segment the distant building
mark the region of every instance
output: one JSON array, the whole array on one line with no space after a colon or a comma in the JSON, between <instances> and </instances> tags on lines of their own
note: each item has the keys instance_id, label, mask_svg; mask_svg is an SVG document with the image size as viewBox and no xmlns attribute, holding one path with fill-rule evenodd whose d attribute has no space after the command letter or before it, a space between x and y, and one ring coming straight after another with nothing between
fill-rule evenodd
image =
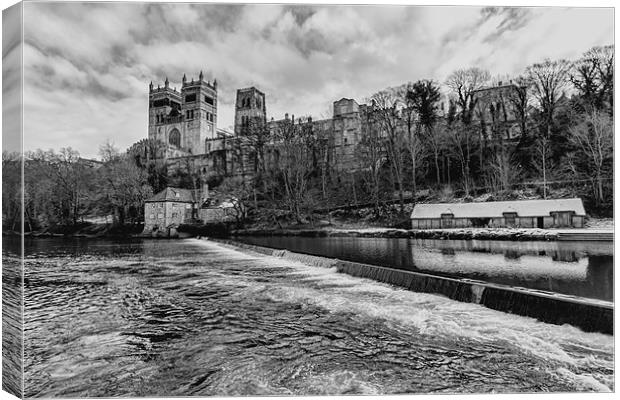
<instances>
[{"instance_id":1,"label":"distant building","mask_svg":"<svg viewBox=\"0 0 620 400\"><path fill-rule=\"evenodd\" d=\"M196 218L197 214L198 200L195 193L192 190L168 187L145 201L145 220L144 233L159 232L164 232L169 233L170 228L175 228L184 223Z\"/></svg>"},{"instance_id":2,"label":"distant building","mask_svg":"<svg viewBox=\"0 0 620 400\"><path fill-rule=\"evenodd\" d=\"M163 87L154 87L152 81L149 86L149 130L148 135L150 139L158 140L167 145L166 157L175 157L207 153L205 148L207 140L218 138L217 121L217 81L210 82L205 80L201 71L197 81L192 78L189 82L184 74L182 81L182 86L180 92L170 86L168 78L166 78Z\"/></svg>"},{"instance_id":3,"label":"distant building","mask_svg":"<svg viewBox=\"0 0 620 400\"><path fill-rule=\"evenodd\" d=\"M198 80L189 80L183 75L181 91L171 88L167 77L163 86L149 84L149 139L164 142L164 156L170 170L178 169L200 174L207 180L213 177L243 176L251 178L258 170L258 166L277 165L281 150L276 133L291 124L300 124L312 133L316 147L314 157L318 165L328 165L330 169L346 173L356 172L362 167L359 156L360 144L369 132L380 132L384 137L379 139L387 141L379 116L373 104L360 104L353 99L343 98L333 102L332 118L317 120L310 118L296 119L286 113L282 119L267 118L267 101L265 93L253 86L236 90L234 123L233 132L217 128L218 100L217 82L205 81L201 71ZM481 128L480 136L490 143L520 138L519 116L515 113L515 101L524 89L517 86L511 82L477 90L472 94L475 105L474 122ZM407 125L403 119L396 122L394 128L400 136L407 134ZM261 151L256 153L257 129L261 131ZM443 101L438 112L442 117L445 113ZM387 154L382 154L381 163L387 161Z\"/></svg>"},{"instance_id":4,"label":"distant building","mask_svg":"<svg viewBox=\"0 0 620 400\"><path fill-rule=\"evenodd\" d=\"M285 114L285 119L267 121L265 94L254 87L239 89L236 94L234 127L232 132L217 128L217 82L205 81L201 71L198 80L189 80L183 75L181 91L171 87L167 77L163 86L149 83L149 119L148 138L164 144L163 155L170 169L192 170L207 178L213 176L252 176L256 171L259 157L252 149L252 130L262 125L272 137L265 141L265 162L270 163L278 162L278 144L273 139L274 133L283 123L299 123ZM320 161L329 163L339 170L349 171L356 166L355 148L361 139L363 126L362 110L368 110L368 106L360 105L353 99L343 98L333 103L333 118L314 121L310 118L302 123L321 134L321 145L324 150Z\"/></svg>"},{"instance_id":5,"label":"distant building","mask_svg":"<svg viewBox=\"0 0 620 400\"><path fill-rule=\"evenodd\" d=\"M517 110L520 103L527 105L526 88L517 85L510 81L507 85L500 81L497 85L482 88L474 91L472 100L476 104L473 116L473 122L480 125L485 138L489 140L509 141L517 139L521 136L519 117Z\"/></svg>"},{"instance_id":6,"label":"distant building","mask_svg":"<svg viewBox=\"0 0 620 400\"><path fill-rule=\"evenodd\" d=\"M145 218L144 234L162 234L168 236L182 224L196 222L208 223L234 221L239 207L236 199L228 199L222 200L211 196L206 183L201 190L196 190L168 187L145 201L145 208L144 212Z\"/></svg>"},{"instance_id":7,"label":"distant building","mask_svg":"<svg viewBox=\"0 0 620 400\"><path fill-rule=\"evenodd\" d=\"M541 200L506 201L496 202L464 203L416 204L411 215L412 229L435 229L477 227L554 228L570 227L583 228L586 216L582 201L579 197L571 199Z\"/></svg>"},{"instance_id":8,"label":"distant building","mask_svg":"<svg viewBox=\"0 0 620 400\"><path fill-rule=\"evenodd\" d=\"M198 210L199 214L199 219L204 223L232 222L236 220L238 216L241 217L238 213L243 213L244 210L241 207L237 199L230 199L222 200L210 198L207 202L203 203Z\"/></svg>"}]
</instances>

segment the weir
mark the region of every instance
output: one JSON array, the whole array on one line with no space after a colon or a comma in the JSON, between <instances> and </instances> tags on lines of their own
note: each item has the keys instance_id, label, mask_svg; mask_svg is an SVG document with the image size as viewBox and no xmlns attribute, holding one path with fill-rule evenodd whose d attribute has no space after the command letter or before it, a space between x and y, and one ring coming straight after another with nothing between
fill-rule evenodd
<instances>
[{"instance_id":1,"label":"weir","mask_svg":"<svg viewBox=\"0 0 620 400\"><path fill-rule=\"evenodd\" d=\"M534 318L544 322L560 325L565 324L576 326L586 331L599 332L613 335L613 303L605 301L518 287L514 287L469 279L444 277L428 274L317 256L226 240L208 239L219 243L267 255L286 259L320 267L336 268L338 272L361 278L365 278L405 288L411 291L440 294L457 301L475 303L496 310Z\"/></svg>"}]
</instances>

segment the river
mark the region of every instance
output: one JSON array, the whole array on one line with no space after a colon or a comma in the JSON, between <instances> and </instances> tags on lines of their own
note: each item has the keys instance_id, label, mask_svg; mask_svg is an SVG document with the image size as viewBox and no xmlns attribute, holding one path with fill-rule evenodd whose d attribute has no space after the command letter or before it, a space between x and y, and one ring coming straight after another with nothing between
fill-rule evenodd
<instances>
[{"instance_id":1,"label":"river","mask_svg":"<svg viewBox=\"0 0 620 400\"><path fill-rule=\"evenodd\" d=\"M566 242L467 240L445 240L345 237L322 237L314 238L294 236L289 237L271 236L252 237L240 236L236 240L251 244L346 260L444 276L473 279L513 286L524 287L613 302L613 242Z\"/></svg>"},{"instance_id":2,"label":"river","mask_svg":"<svg viewBox=\"0 0 620 400\"><path fill-rule=\"evenodd\" d=\"M597 333L585 333L570 325L552 325L431 294L410 292L387 285L338 273L334 269L314 267L297 262L236 251L212 242L197 239L136 241L128 243L99 240L36 239L25 242L25 397L278 395L586 391L613 391L613 336ZM16 246L8 241L3 248L5 258L14 255Z\"/></svg>"}]
</instances>

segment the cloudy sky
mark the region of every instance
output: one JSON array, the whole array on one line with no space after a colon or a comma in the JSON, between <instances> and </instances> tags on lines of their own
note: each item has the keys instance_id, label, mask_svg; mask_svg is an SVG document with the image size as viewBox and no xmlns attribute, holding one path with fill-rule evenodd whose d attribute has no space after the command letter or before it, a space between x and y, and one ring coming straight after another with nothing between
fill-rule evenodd
<instances>
[{"instance_id":1,"label":"cloudy sky","mask_svg":"<svg viewBox=\"0 0 620 400\"><path fill-rule=\"evenodd\" d=\"M25 149L73 147L86 157L96 157L99 145L110 138L121 150L147 136L148 83L152 80L156 86L168 76L172 86L180 87L181 76L196 77L201 69L207 79L217 78L219 92L218 125L222 128L231 128L234 111L233 102L236 89L254 85L266 93L268 117L282 118L285 112L318 118L330 116L332 101L349 96L361 102L378 89L428 77L441 82L456 68L478 66L488 69L493 75L518 74L529 64L546 58L576 58L593 45L613 44L613 13L611 9L435 7L373 6L302 6L117 3L25 3L24 86Z\"/></svg>"}]
</instances>

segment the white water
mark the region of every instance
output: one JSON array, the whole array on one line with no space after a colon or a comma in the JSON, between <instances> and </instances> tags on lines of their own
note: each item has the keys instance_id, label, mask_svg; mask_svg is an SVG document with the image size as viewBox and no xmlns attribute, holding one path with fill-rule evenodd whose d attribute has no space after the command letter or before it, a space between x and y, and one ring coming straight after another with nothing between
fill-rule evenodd
<instances>
[{"instance_id":1,"label":"white water","mask_svg":"<svg viewBox=\"0 0 620 400\"><path fill-rule=\"evenodd\" d=\"M430 294L410 292L369 280L337 273L335 269L313 266L297 261L239 251L205 240L146 242L138 245L110 247L106 242L66 254L41 251L26 263L26 396L64 397L101 396L275 395L498 392L583 391L613 391L613 336L583 332L574 327L551 325Z\"/></svg>"}]
</instances>

